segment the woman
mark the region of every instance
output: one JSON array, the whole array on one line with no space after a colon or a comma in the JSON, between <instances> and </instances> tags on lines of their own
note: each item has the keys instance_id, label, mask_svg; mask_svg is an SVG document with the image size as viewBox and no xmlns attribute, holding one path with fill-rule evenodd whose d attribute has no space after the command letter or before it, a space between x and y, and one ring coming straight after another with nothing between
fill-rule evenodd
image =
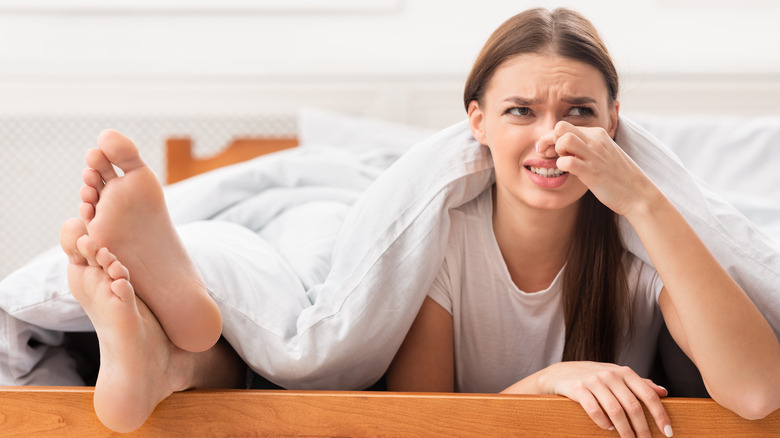
<instances>
[{"instance_id":1,"label":"woman","mask_svg":"<svg viewBox=\"0 0 780 438\"><path fill-rule=\"evenodd\" d=\"M671 203L613 141L618 126L617 73L605 47L591 23L574 11L533 9L511 18L494 32L480 54L466 83L464 101L474 138L489 147L494 160L496 181L492 188L454 213L446 258L413 325L388 372L389 390L490 392L560 394L577 401L601 428L617 430L621 436L650 435L641 404L647 407L661 432L671 437L672 426L660 400L667 390L642 377L649 368L660 323L658 309L676 342L696 364L713 399L745 418L762 418L780 406L777 386L780 348L771 328L739 286L728 276ZM616 215L623 215L638 233L655 267L648 266L622 248Z\"/></svg>"}]
</instances>

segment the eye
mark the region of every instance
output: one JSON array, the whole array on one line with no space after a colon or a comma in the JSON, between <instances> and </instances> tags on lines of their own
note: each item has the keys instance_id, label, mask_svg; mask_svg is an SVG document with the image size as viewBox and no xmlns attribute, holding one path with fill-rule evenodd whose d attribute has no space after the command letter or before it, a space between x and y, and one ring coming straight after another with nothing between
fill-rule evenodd
<instances>
[{"instance_id":1,"label":"eye","mask_svg":"<svg viewBox=\"0 0 780 438\"><path fill-rule=\"evenodd\" d=\"M507 110L507 113L512 115L517 116L523 117L528 116L531 114L531 109L527 107L514 107Z\"/></svg>"},{"instance_id":2,"label":"eye","mask_svg":"<svg viewBox=\"0 0 780 438\"><path fill-rule=\"evenodd\" d=\"M591 108L582 106L576 106L571 109L567 115L569 116L580 117L588 117L593 116L594 112Z\"/></svg>"}]
</instances>

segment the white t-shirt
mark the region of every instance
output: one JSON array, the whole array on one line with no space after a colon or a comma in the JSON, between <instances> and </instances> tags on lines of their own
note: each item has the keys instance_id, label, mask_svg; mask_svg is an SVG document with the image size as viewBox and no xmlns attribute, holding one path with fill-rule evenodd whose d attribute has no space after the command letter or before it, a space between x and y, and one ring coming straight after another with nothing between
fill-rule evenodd
<instances>
[{"instance_id":1,"label":"white t-shirt","mask_svg":"<svg viewBox=\"0 0 780 438\"><path fill-rule=\"evenodd\" d=\"M428 294L436 302L452 314L454 327L455 387L456 392L496 393L533 373L562 360L565 334L562 301L562 270L547 289L531 293L522 292L513 283L495 238L492 225L492 197L489 189L474 200L451 212L451 229L445 259ZM663 285L654 269L626 251L624 256L634 321L633 342L621 347L618 363L629 366L641 376L646 377L653 361L662 318L657 300Z\"/></svg>"}]
</instances>

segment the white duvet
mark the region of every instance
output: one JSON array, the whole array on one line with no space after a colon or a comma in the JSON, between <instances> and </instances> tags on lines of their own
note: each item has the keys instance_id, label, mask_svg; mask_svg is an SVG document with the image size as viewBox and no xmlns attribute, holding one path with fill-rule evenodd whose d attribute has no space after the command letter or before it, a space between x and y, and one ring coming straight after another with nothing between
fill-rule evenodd
<instances>
[{"instance_id":1,"label":"white duvet","mask_svg":"<svg viewBox=\"0 0 780 438\"><path fill-rule=\"evenodd\" d=\"M367 387L382 375L404 337L442 260L449 227L448 210L471 200L493 182L492 163L486 149L477 144L463 121L414 146L391 166L399 154L394 150L369 150L361 154L311 145L220 170L168 188L168 203L185 242L224 315L224 335L253 369L284 387L349 389ZM616 140L680 209L711 250L753 299L778 334L780 330L780 253L770 239L683 168L670 150L629 120L622 117ZM61 346L64 331L91 330L89 321L68 292L64 275L65 258L54 249L0 282L0 385L82 384L69 353ZM643 248L625 220L621 225L628 250L647 260Z\"/></svg>"}]
</instances>

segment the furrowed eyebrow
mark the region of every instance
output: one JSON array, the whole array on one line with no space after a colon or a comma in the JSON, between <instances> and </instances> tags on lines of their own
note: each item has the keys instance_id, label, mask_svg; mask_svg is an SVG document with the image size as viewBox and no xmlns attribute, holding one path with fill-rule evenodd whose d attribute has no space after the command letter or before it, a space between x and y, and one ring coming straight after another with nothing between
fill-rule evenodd
<instances>
[{"instance_id":1,"label":"furrowed eyebrow","mask_svg":"<svg viewBox=\"0 0 780 438\"><path fill-rule=\"evenodd\" d=\"M540 99L535 99L518 96L513 96L505 99L504 98L504 102L508 102L514 104L518 106L531 106L540 103ZM585 96L567 96L562 99L565 103L573 105L594 104L598 103L595 99Z\"/></svg>"},{"instance_id":2,"label":"furrowed eyebrow","mask_svg":"<svg viewBox=\"0 0 780 438\"><path fill-rule=\"evenodd\" d=\"M576 96L568 96L563 99L566 103L573 105L593 104L597 103L595 99L589 97L583 96L582 97Z\"/></svg>"},{"instance_id":3,"label":"furrowed eyebrow","mask_svg":"<svg viewBox=\"0 0 780 438\"><path fill-rule=\"evenodd\" d=\"M518 106L529 106L537 104L539 102L538 99L534 99L526 98L518 96L515 96L504 99L505 103L506 102L512 103Z\"/></svg>"}]
</instances>

